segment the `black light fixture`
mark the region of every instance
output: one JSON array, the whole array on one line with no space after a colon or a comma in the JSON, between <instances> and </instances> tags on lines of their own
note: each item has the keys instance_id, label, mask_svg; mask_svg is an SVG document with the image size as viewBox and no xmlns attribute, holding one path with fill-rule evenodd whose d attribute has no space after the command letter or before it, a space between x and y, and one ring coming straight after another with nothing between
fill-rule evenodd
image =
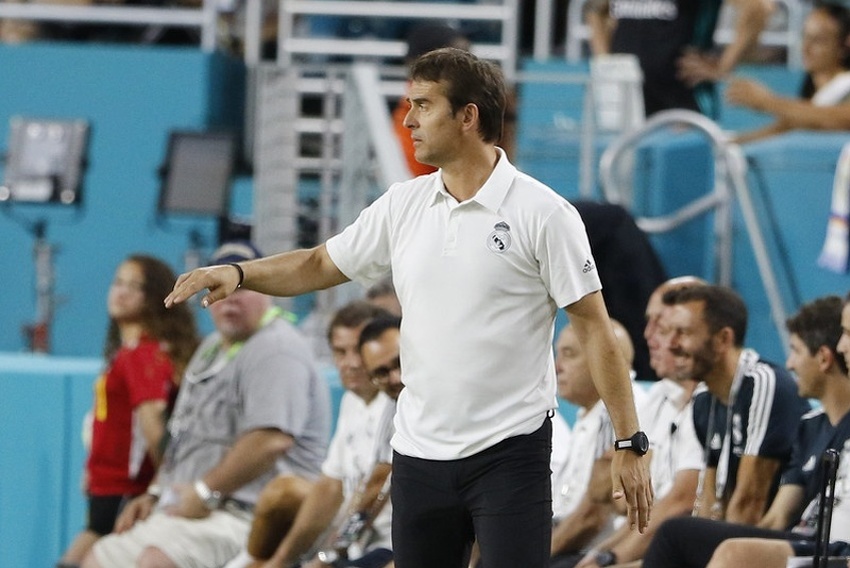
<instances>
[{"instance_id":1,"label":"black light fixture","mask_svg":"<svg viewBox=\"0 0 850 568\"><path fill-rule=\"evenodd\" d=\"M0 202L58 203L65 205L74 205L80 203L83 173L86 165L90 126L87 120L63 120L43 119L15 116L10 119L10 132L5 163L3 183L0 187Z\"/></svg>"},{"instance_id":2,"label":"black light fixture","mask_svg":"<svg viewBox=\"0 0 850 568\"><path fill-rule=\"evenodd\" d=\"M237 148L236 138L232 133L218 132L172 131L169 136L166 158L160 170L162 180L159 198L159 214L175 213L213 216L221 218L227 216L229 207L229 199Z\"/></svg>"}]
</instances>

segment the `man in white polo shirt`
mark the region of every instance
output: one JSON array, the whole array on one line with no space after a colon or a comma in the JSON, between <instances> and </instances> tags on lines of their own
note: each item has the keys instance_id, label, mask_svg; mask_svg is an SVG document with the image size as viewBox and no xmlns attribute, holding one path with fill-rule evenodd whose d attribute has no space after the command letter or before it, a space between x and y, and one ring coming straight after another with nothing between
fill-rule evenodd
<instances>
[{"instance_id":1,"label":"man in white polo shirt","mask_svg":"<svg viewBox=\"0 0 850 568\"><path fill-rule=\"evenodd\" d=\"M405 123L411 131L417 160L439 167L437 172L393 185L348 227L323 245L222 268L201 269L182 275L165 301L169 306L207 288L201 305L209 306L241 286L283 296L292 296L354 280L369 285L391 271L403 314L400 357L405 388L399 398L393 440L393 546L397 568L464 568L473 539L478 541L483 562L488 568L547 567L551 537L550 414L556 408L554 363L551 349L556 311L563 307L585 350L598 389L610 412L619 447L612 464L613 493L628 504L630 524L642 531L647 525L653 497L644 453L648 444L636 417L627 366L614 339L584 226L575 208L549 188L517 170L495 144L501 135L507 90L499 68L462 50L447 48L425 54L411 66L410 107Z\"/></svg>"}]
</instances>

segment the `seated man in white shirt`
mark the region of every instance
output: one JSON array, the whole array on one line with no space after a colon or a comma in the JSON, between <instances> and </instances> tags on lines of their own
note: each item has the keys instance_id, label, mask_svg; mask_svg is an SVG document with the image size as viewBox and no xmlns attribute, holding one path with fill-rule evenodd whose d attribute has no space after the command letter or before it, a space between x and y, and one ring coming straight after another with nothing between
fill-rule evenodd
<instances>
[{"instance_id":1,"label":"seated man in white shirt","mask_svg":"<svg viewBox=\"0 0 850 568\"><path fill-rule=\"evenodd\" d=\"M344 487L347 502L344 507L340 485L322 487L322 480L333 477L336 466L330 461L336 452L351 452L348 439L339 436L331 446L328 460L323 467L323 475L299 512L291 529L264 568L288 568L298 563L299 558L307 558L302 565L306 568L385 568L392 560L390 537L391 507L389 496L391 461L392 454L389 442L393 432L392 425L397 399L404 386L401 380L398 337L401 318L386 314L373 319L361 329L355 349L362 369L375 387L381 390L382 407L380 413L369 412L372 425L368 449L361 445L360 457L368 453L370 466L361 475L357 487ZM319 538L332 524L334 518L340 510L344 516L336 531L332 531L328 539ZM319 549L316 555L310 550Z\"/></svg>"},{"instance_id":2,"label":"seated man in white shirt","mask_svg":"<svg viewBox=\"0 0 850 568\"><path fill-rule=\"evenodd\" d=\"M700 470L704 462L702 449L694 430L691 407L693 394L699 382L691 378L689 359L675 358L669 348L670 330L664 319L671 308L663 304L662 297L669 290L706 284L703 280L690 276L672 278L658 286L649 299L645 310L646 322L644 334L650 352L650 364L657 375L663 378L648 389L646 401L638 407L641 423L645 425L650 442L652 482L656 500L653 521L644 533L632 533L627 526L622 526L585 556L577 568L596 568L640 560L649 544L657 526L667 518L690 513L693 508Z\"/></svg>"},{"instance_id":3,"label":"seated man in white shirt","mask_svg":"<svg viewBox=\"0 0 850 568\"><path fill-rule=\"evenodd\" d=\"M309 509L315 500L309 501L310 494L318 493L329 503L339 505L345 495L350 498L369 473L374 462L373 445L385 408L390 407L389 400L370 379L363 366L358 347L361 330L373 319L386 314L384 310L364 300L350 303L337 310L329 323L327 338L341 383L346 390L341 401L337 424L327 457L322 466L322 476L295 501L292 497L292 489L286 478L279 477L267 484L260 496L255 517L245 549L228 564L226 568L254 567L271 558L283 539L292 528L302 503ZM389 534L384 534L385 540L389 541Z\"/></svg>"},{"instance_id":4,"label":"seated man in white shirt","mask_svg":"<svg viewBox=\"0 0 850 568\"><path fill-rule=\"evenodd\" d=\"M553 506L554 524L552 540L552 568L564 568L574 566L583 556L581 551L604 538L614 530L615 508L611 499L610 456L606 456L614 443L614 434L608 413L592 380L585 354L573 328L568 325L561 332L556 343L555 361L559 396L580 407L572 432L569 448L553 448L553 452L567 452L567 458L560 477L553 481ZM631 366L635 350L626 329L617 320L611 320L614 333L626 362ZM645 395L640 387L634 386L635 406L640 407Z\"/></svg>"}]
</instances>

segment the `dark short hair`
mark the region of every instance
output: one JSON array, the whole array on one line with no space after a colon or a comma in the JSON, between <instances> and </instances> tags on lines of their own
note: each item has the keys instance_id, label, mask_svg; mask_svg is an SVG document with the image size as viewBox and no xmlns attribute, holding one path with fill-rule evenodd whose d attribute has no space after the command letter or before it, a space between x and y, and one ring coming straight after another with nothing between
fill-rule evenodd
<instances>
[{"instance_id":1,"label":"dark short hair","mask_svg":"<svg viewBox=\"0 0 850 568\"><path fill-rule=\"evenodd\" d=\"M694 302L699 302L703 304L703 317L710 333L714 334L725 327L731 328L734 335L734 344L738 347L742 346L746 335L748 314L746 305L740 295L729 287L715 285L707 285L703 286L688 286L667 291L662 298L664 305L676 305Z\"/></svg>"},{"instance_id":2,"label":"dark short hair","mask_svg":"<svg viewBox=\"0 0 850 568\"><path fill-rule=\"evenodd\" d=\"M401 322L401 318L390 314L378 317L372 320L365 326L361 332L358 344L360 351L367 342L376 340L382 336L387 330L394 329L400 329Z\"/></svg>"},{"instance_id":3,"label":"dark short hair","mask_svg":"<svg viewBox=\"0 0 850 568\"><path fill-rule=\"evenodd\" d=\"M843 331L841 324L841 313L845 302L838 296L831 295L819 298L803 305L797 313L787 319L786 326L789 332L798 336L812 355L824 345L834 353L837 353L837 345L842 335ZM848 370L843 356L837 356L836 360L842 373L846 374Z\"/></svg>"},{"instance_id":4,"label":"dark short hair","mask_svg":"<svg viewBox=\"0 0 850 568\"><path fill-rule=\"evenodd\" d=\"M371 299L387 295L396 295L396 291L391 277L385 277L371 286L366 291L366 298Z\"/></svg>"},{"instance_id":5,"label":"dark short hair","mask_svg":"<svg viewBox=\"0 0 850 568\"><path fill-rule=\"evenodd\" d=\"M350 328L355 328L373 319L390 315L386 310L364 300L355 300L338 309L334 314L327 328L327 338L330 343L333 330L339 327Z\"/></svg>"},{"instance_id":6,"label":"dark short hair","mask_svg":"<svg viewBox=\"0 0 850 568\"><path fill-rule=\"evenodd\" d=\"M410 70L410 78L414 81L442 82L453 113L457 112L468 104L476 104L479 112L479 133L484 142L495 143L501 139L505 111L507 106L507 90L502 72L494 63L479 58L464 49L448 47L431 51L416 59Z\"/></svg>"},{"instance_id":7,"label":"dark short hair","mask_svg":"<svg viewBox=\"0 0 850 568\"><path fill-rule=\"evenodd\" d=\"M218 265L245 261L257 259L263 256L261 252L256 245L249 241L242 240L226 242L220 245L212 254L208 263L210 265Z\"/></svg>"},{"instance_id":8,"label":"dark short hair","mask_svg":"<svg viewBox=\"0 0 850 568\"><path fill-rule=\"evenodd\" d=\"M435 49L446 47L459 47L459 43L466 41L466 37L460 31L445 23L426 21L413 27L407 35L407 47L406 60L412 61L424 54Z\"/></svg>"}]
</instances>

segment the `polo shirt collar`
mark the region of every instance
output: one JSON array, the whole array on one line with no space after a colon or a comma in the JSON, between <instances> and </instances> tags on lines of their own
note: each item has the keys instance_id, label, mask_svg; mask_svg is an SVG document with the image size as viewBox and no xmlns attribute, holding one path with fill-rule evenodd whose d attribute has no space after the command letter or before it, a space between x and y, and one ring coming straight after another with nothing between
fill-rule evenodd
<instances>
[{"instance_id":1,"label":"polo shirt collar","mask_svg":"<svg viewBox=\"0 0 850 568\"><path fill-rule=\"evenodd\" d=\"M496 150L499 154L499 159L492 173L484 184L470 201L475 201L493 212L497 212L504 201L517 173L516 167L510 163L504 151L496 146ZM444 199L454 198L446 191L442 178L442 169L434 178L434 198L432 205Z\"/></svg>"}]
</instances>

